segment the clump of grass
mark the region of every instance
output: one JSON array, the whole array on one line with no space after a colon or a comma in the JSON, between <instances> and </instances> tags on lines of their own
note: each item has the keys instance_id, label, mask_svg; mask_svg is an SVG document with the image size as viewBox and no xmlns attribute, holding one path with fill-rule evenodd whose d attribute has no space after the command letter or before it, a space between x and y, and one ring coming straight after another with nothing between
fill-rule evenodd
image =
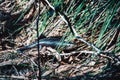
<instances>
[{"instance_id":1,"label":"clump of grass","mask_svg":"<svg viewBox=\"0 0 120 80\"><path fill-rule=\"evenodd\" d=\"M66 14L66 16L68 16L72 25L74 27L78 34L87 35L88 39L87 38L88 42L90 42L94 44L99 48L103 50L107 50L107 47L111 40L114 36L112 36L116 33L116 29L120 28L119 27L119 23L117 19L115 17L120 15L117 15L117 10L119 9L120 3L119 1L113 1L108 0L102 1L92 1L88 2L84 0L79 1L75 0L72 0L67 3L64 2L66 1L60 0L53 0L49 2L57 9L59 9L59 11ZM42 23L47 25L46 27L50 27L46 24L54 24L51 20L55 21L53 20L58 16L54 11L52 12L56 14L51 16L46 15L48 11L50 14L50 10L48 10L45 15L43 12L43 15L40 17L44 16L44 19ZM119 42L118 37L117 40L118 42L113 45L120 43ZM70 37L71 35L67 34L69 35L64 35ZM41 28L44 28L45 29L43 25ZM44 29L40 29L42 30Z\"/></svg>"}]
</instances>

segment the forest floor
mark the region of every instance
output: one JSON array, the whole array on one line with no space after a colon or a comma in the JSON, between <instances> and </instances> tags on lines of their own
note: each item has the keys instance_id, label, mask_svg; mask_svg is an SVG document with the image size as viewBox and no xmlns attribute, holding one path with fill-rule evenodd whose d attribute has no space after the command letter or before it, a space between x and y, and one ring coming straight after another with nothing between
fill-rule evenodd
<instances>
[{"instance_id":1,"label":"forest floor","mask_svg":"<svg viewBox=\"0 0 120 80\"><path fill-rule=\"evenodd\" d=\"M104 20L103 20L106 15L102 18L98 17L104 13L107 8L99 11L101 11L101 13L97 13L94 17L93 22L89 20L85 20L87 22L84 22L84 18L83 19L83 24L79 20L80 16L82 19L82 14L86 9L87 5L91 6L92 2L95 3L93 8L97 6L99 2L90 1L86 2L85 1L84 5L81 4L83 3L76 0L65 0L64 3L67 7L65 7L68 12L70 11L67 9L71 7L69 6L73 6L73 9L77 9L79 5L83 6L81 9L82 11L78 14L76 10L77 16L72 22L73 16L74 18L75 13L76 12L72 11L68 14L67 18L64 17L66 17L59 9L54 11L52 7L49 2L47 4L47 0L41 0L42 2L40 3L36 0L32 0L20 3L21 0L17 1L18 0L5 0L0 2L0 57L0 80L35 80L39 78L40 77L39 72L39 64L40 64L41 74L41 80L120 80L120 27L112 28L110 27L105 30L107 30L103 36L102 41L97 45L97 40L99 40L99 35L101 35L101 29L106 29L101 26L104 24ZM39 50L40 56L38 56L38 49L36 45L34 48L26 49L24 51L18 52L19 49L36 41L37 42L37 26L38 25L39 36L40 34L39 39L46 39L46 43L44 40L45 45ZM117 11L113 19L113 23L117 25L119 23L120 17L120 7L116 9L116 6L115 8ZM53 48L52 46L55 44L59 43L59 38L61 42L61 44L64 44L64 42L72 43L73 46L69 45L70 48L66 49L67 47L62 48L58 45ZM91 25L95 26L94 25L98 20L98 23L100 19L101 21L98 27L88 27ZM56 38L58 40L52 45L46 46L48 40L51 44L55 40L52 38ZM81 26L76 27L79 23L86 26L80 27ZM40 11L40 19L38 20L38 16ZM75 1L76 5L71 3ZM71 20L66 19L71 17ZM50 42L48 39L49 37L51 40ZM109 4L113 4L110 1ZM37 24L37 20L38 21L40 22ZM40 58L40 63L39 62L38 64L39 60ZM117 2L120 3L120 1ZM118 6L120 6L119 3ZM84 14L87 15L89 14ZM107 37L110 36L109 38Z\"/></svg>"}]
</instances>

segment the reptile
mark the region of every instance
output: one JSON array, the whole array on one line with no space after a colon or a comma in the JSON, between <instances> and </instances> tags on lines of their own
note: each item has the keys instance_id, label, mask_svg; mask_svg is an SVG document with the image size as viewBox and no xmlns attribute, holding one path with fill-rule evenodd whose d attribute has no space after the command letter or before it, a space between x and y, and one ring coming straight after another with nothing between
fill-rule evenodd
<instances>
[{"instance_id":1,"label":"reptile","mask_svg":"<svg viewBox=\"0 0 120 80\"><path fill-rule=\"evenodd\" d=\"M76 48L77 46L78 45L72 42L62 41L61 42L61 37L47 37L49 38L44 38L39 40L39 45L44 46L55 48L59 47L57 48L61 49L62 49L62 50L67 52L72 50ZM36 41L31 44L18 49L17 52L23 52L25 50L33 48L38 46L38 42Z\"/></svg>"}]
</instances>

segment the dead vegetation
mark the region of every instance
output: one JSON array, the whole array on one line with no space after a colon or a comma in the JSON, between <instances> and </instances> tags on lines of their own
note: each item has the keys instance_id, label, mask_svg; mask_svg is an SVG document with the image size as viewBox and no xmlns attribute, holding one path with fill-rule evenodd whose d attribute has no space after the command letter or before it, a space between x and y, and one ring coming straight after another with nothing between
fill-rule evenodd
<instances>
[{"instance_id":1,"label":"dead vegetation","mask_svg":"<svg viewBox=\"0 0 120 80\"><path fill-rule=\"evenodd\" d=\"M77 47L72 46L73 50L65 51L58 47L54 48L43 46L40 52L41 56L40 58L41 74L42 80L99 80L119 80L120 78L120 26L119 22L120 18L120 1L118 0L114 1L114 0L109 1L105 0L104 1L88 0L87 1L83 0L52 0L41 0L40 4L39 1L35 0L24 0L26 1L18 0L2 0L0 3L0 60L0 79L4 79L27 80L38 79L39 74L38 65L38 58L39 60L37 48L28 49L24 51L21 54L16 50L26 45L28 45L37 40L36 35L37 35L36 28L36 23L39 14L40 14L39 25L39 34L41 34L47 37L55 37L62 36L61 41L65 41L70 42L77 44ZM38 37L42 40L43 36ZM40 7L40 13L38 12Z\"/></svg>"}]
</instances>

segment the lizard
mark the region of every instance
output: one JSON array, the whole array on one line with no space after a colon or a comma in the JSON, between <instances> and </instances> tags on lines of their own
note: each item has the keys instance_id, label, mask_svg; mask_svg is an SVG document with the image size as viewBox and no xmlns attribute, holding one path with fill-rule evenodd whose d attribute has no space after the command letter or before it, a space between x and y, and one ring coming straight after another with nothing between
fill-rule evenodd
<instances>
[{"instance_id":1,"label":"lizard","mask_svg":"<svg viewBox=\"0 0 120 80\"><path fill-rule=\"evenodd\" d=\"M39 45L44 46L55 48L59 47L59 49L63 49L62 50L67 52L73 50L78 47L77 44L73 43L74 42L61 41L61 37L47 37L49 38L44 38L39 40ZM17 52L23 52L25 50L33 48L38 46L38 42L36 41L32 43L31 44L18 49Z\"/></svg>"}]
</instances>

